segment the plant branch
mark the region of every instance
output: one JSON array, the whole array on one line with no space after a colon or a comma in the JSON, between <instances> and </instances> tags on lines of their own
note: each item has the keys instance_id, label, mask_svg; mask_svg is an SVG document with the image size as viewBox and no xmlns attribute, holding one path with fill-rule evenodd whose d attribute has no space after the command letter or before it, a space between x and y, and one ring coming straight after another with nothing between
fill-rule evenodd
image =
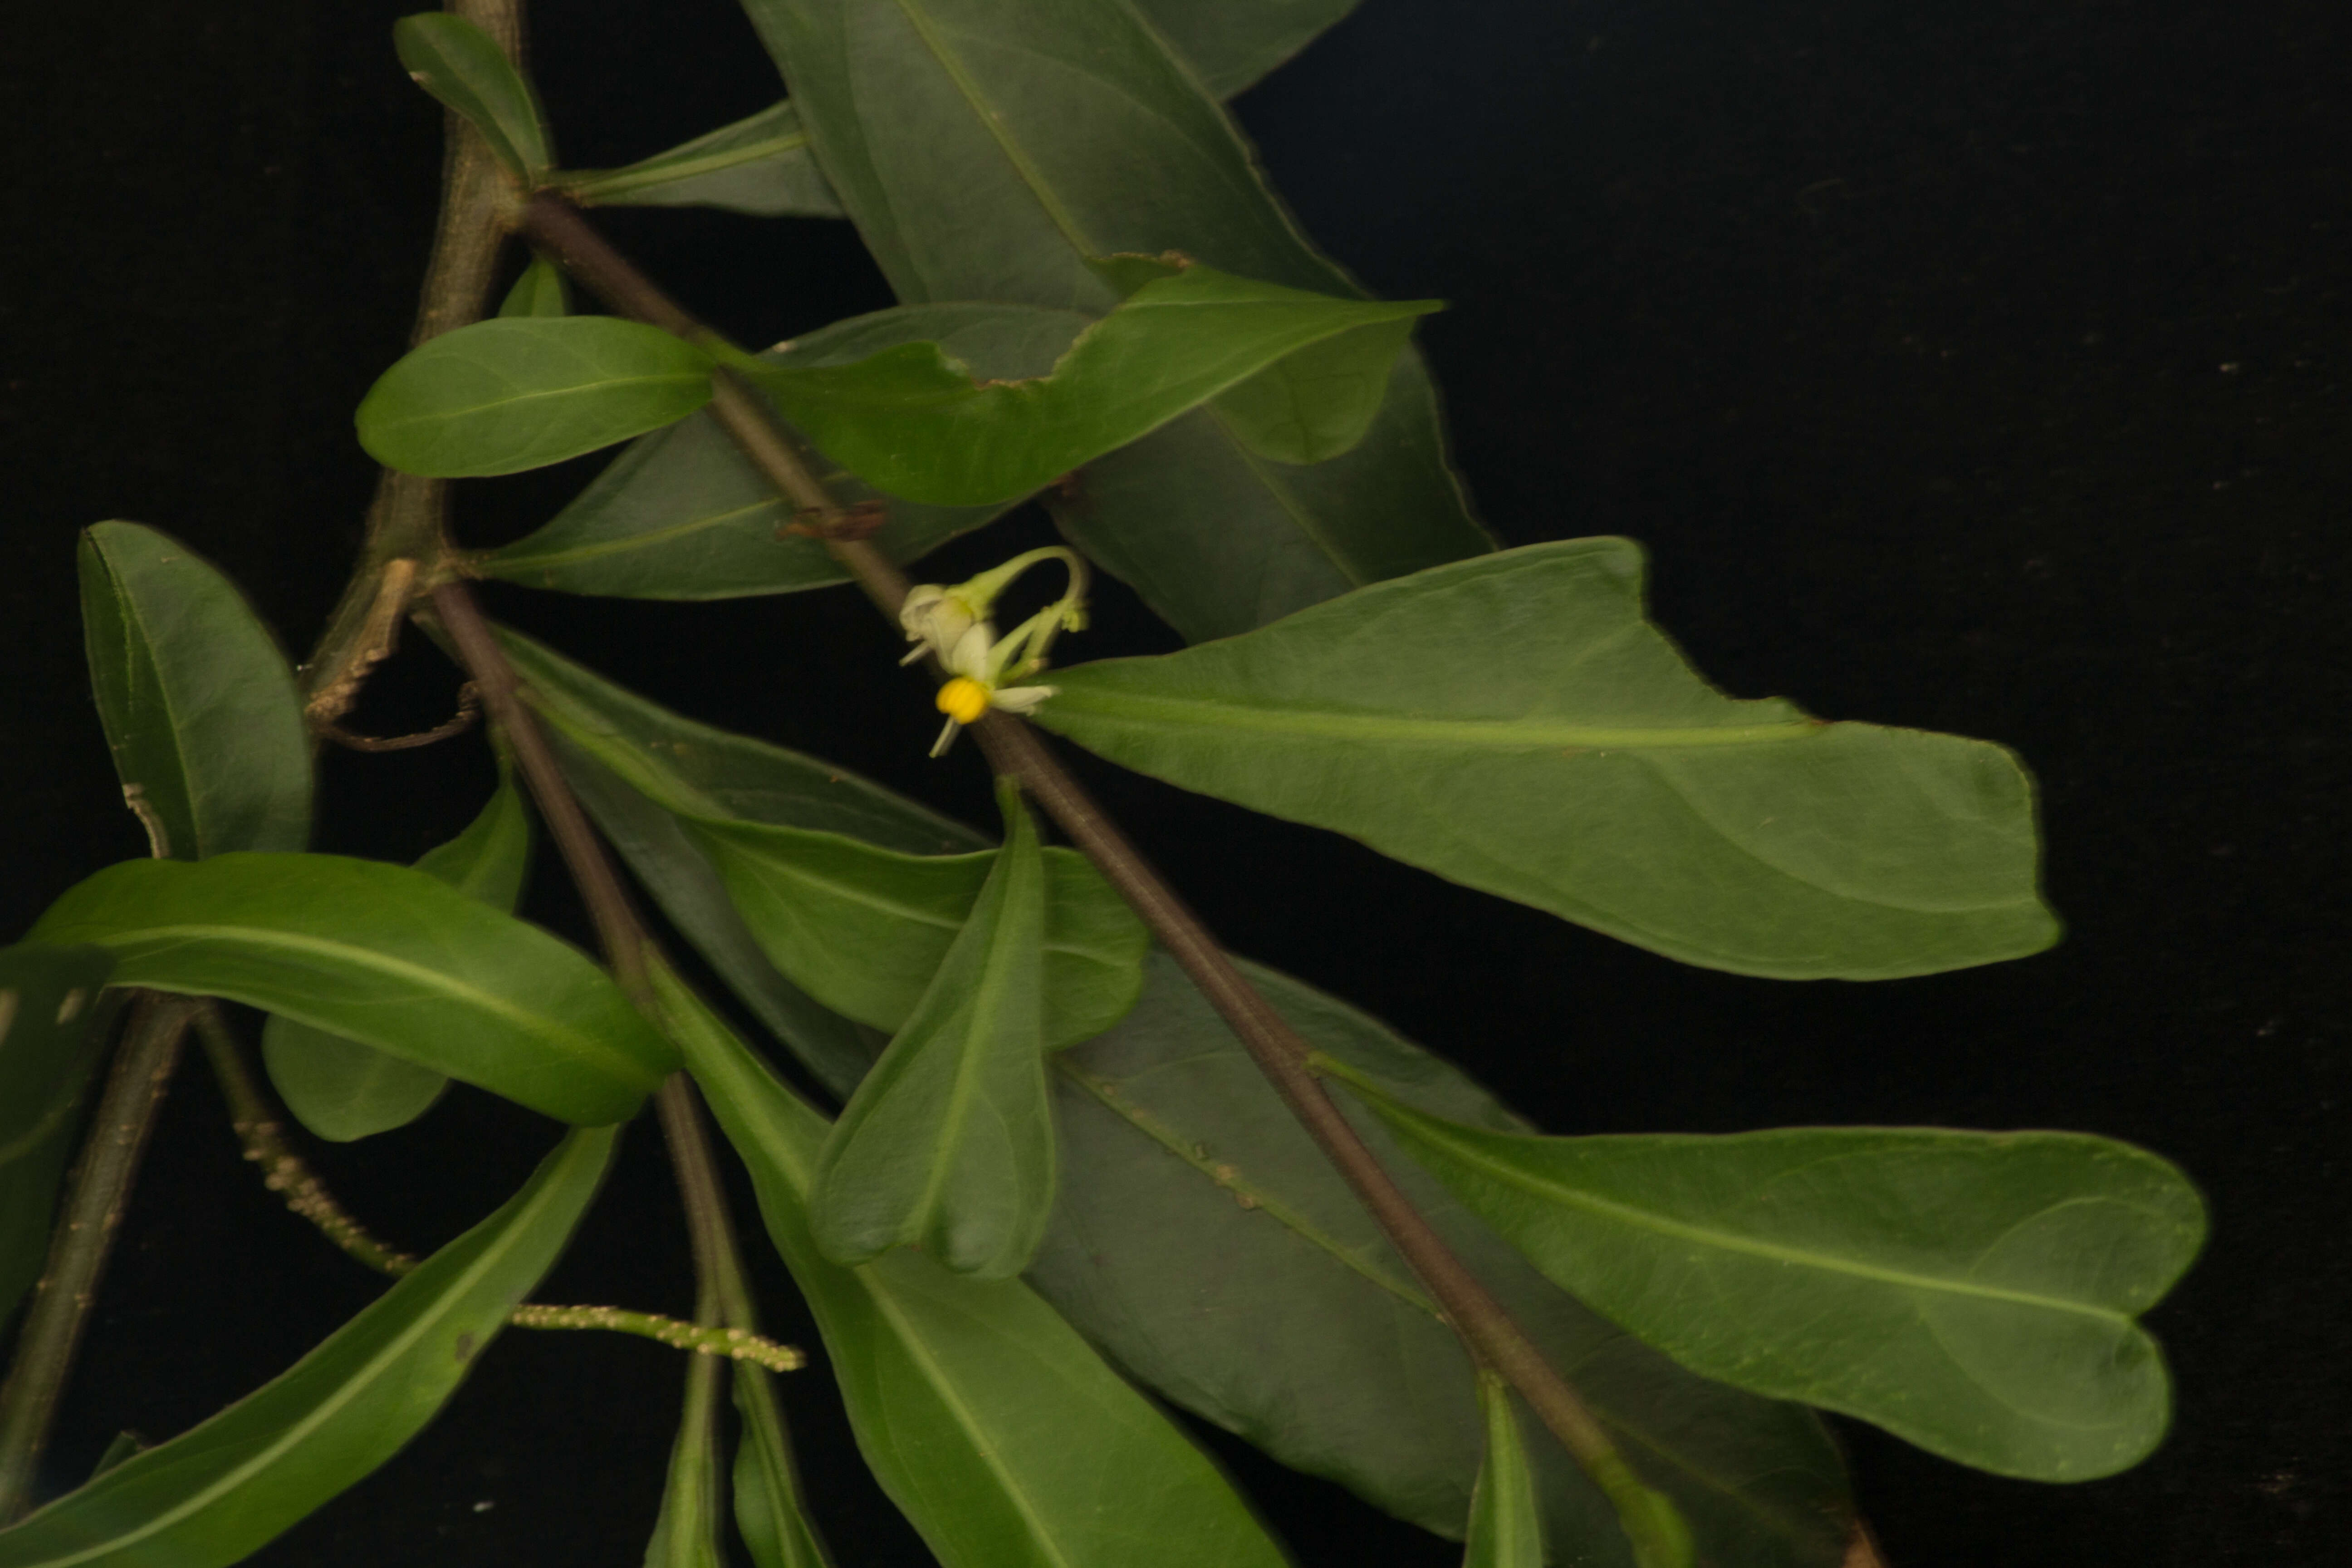
<instances>
[{"instance_id":1,"label":"plant branch","mask_svg":"<svg viewBox=\"0 0 2352 1568\"><path fill-rule=\"evenodd\" d=\"M0 1392L0 1527L26 1511L53 1417L127 1205L132 1178L154 1125L195 1003L142 991L137 996L66 1197L42 1278L28 1304L11 1373Z\"/></svg>"},{"instance_id":2,"label":"plant branch","mask_svg":"<svg viewBox=\"0 0 2352 1568\"><path fill-rule=\"evenodd\" d=\"M446 482L384 469L367 517L359 563L299 679L312 725L331 724L349 710L372 668L391 652L403 612L412 595L440 574L446 556ZM513 200L513 186L478 132L452 111L445 114L445 175L432 251L410 342L412 347L483 317L506 231L503 215ZM449 0L446 9L484 29L520 64L522 29L520 0Z\"/></svg>"},{"instance_id":3,"label":"plant branch","mask_svg":"<svg viewBox=\"0 0 2352 1568\"><path fill-rule=\"evenodd\" d=\"M1643 1489L1598 1419L1390 1177L1307 1068L1306 1044L1231 962L1207 929L1132 846L1024 722L1002 711L984 714L972 730L996 771L1015 778L1122 894L1236 1034L1282 1098L1429 1289L1475 1359L1507 1378L1628 1521L1649 1512ZM568 202L542 191L523 208L520 230L617 310L695 342L709 343L715 337L614 249ZM803 460L762 397L722 370L710 411L763 475L797 510L816 514L821 529L844 510ZM894 623L908 581L880 551L863 540L827 537L836 560Z\"/></svg>"},{"instance_id":4,"label":"plant branch","mask_svg":"<svg viewBox=\"0 0 2352 1568\"><path fill-rule=\"evenodd\" d=\"M624 991L649 1019L659 1016L647 986L646 935L614 866L557 763L533 712L520 698L520 681L465 582L451 580L436 584L429 596L436 616L450 638L495 725L506 738L542 818L583 897L607 958Z\"/></svg>"}]
</instances>

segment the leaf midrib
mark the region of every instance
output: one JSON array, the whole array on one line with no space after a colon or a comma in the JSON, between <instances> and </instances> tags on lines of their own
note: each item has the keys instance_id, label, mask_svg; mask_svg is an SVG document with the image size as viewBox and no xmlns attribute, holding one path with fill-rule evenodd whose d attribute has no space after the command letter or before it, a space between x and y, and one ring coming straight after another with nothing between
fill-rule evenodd
<instances>
[{"instance_id":1,"label":"leaf midrib","mask_svg":"<svg viewBox=\"0 0 2352 1568\"><path fill-rule=\"evenodd\" d=\"M1414 1139L1444 1150L1449 1156L1503 1186L1551 1204L1575 1208L1661 1236L1696 1243L1725 1252L1753 1257L1825 1273L1870 1280L1906 1289L1973 1297L2019 1306L2080 1315L2127 1329L2133 1325L2130 1314L2093 1304L2000 1287L1946 1279L1851 1260L1727 1233L1553 1182L1534 1178L1473 1146L1418 1126L1403 1128Z\"/></svg>"},{"instance_id":2,"label":"leaf midrib","mask_svg":"<svg viewBox=\"0 0 2352 1568\"><path fill-rule=\"evenodd\" d=\"M444 972L362 947L263 927L176 924L136 927L111 937L102 935L89 938L94 943L121 951L156 941L216 942L238 948L283 948L340 960L356 968L411 983L446 1000L470 1005L512 1025L522 1034L555 1044L588 1063L619 1062L624 1080L645 1081L651 1073L635 1059L548 1016L529 1011L494 993L457 980ZM331 1032L349 1032L342 1024L313 1024ZM148 980L142 983L166 989L159 981Z\"/></svg>"},{"instance_id":3,"label":"leaf midrib","mask_svg":"<svg viewBox=\"0 0 2352 1568\"><path fill-rule=\"evenodd\" d=\"M572 399L602 395L617 388L689 386L708 383L710 372L700 369L689 372L668 372L632 375L606 376L589 382L574 382L544 390L523 391L460 408L438 403L428 412L404 416L383 417L376 421L376 428L386 431L402 431L422 427L434 428L461 424L470 417L493 410L509 409L539 401Z\"/></svg>"},{"instance_id":4,"label":"leaf midrib","mask_svg":"<svg viewBox=\"0 0 2352 1568\"><path fill-rule=\"evenodd\" d=\"M1433 719L1139 693L1070 683L1085 668L1060 672L1061 690L1046 708L1097 715L1108 719L1178 727L1241 731L1303 738L1452 746L1456 749L1611 751L1779 743L1812 738L1829 727L1812 719L1758 724L1707 726L1605 726L1549 720Z\"/></svg>"}]
</instances>

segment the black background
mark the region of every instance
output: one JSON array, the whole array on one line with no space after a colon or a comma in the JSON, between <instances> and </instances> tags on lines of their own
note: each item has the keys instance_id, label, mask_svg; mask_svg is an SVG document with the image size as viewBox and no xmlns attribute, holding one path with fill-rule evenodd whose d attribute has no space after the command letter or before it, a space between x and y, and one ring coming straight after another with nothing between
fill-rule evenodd
<instances>
[{"instance_id":1,"label":"black background","mask_svg":"<svg viewBox=\"0 0 2352 1568\"><path fill-rule=\"evenodd\" d=\"M1895 1565L2338 1562L2346 1531L2345 796L2352 122L2340 3L1367 0L1360 12L1237 105L1280 187L1318 242L1381 293L1454 300L1423 332L1482 511L1507 542L1622 531L1651 550L1656 616L1727 690L1792 695L1813 711L1998 738L2038 773L2064 945L2029 962L1879 986L1777 984L1696 972L1384 862L1357 847L1088 766L1086 772L1234 947L1340 993L1463 1062L1554 1131L1733 1130L1798 1121L2069 1127L2131 1139L2179 1161L2211 1198L2214 1241L2153 1321L2179 1377L2175 1434L2123 1478L2062 1489L1977 1476L1847 1425L1861 1494ZM293 648L307 647L348 565L373 480L348 412L404 342L436 187L440 117L393 62L389 5L16 4L0 64L7 121L0 601L0 932L15 933L79 875L144 847L115 790L79 668L71 545L88 521L129 516L173 531L232 573ZM679 1374L672 1353L639 1342L511 1334L422 1441L257 1560L284 1565L635 1563L652 1517ZM373 1295L374 1283L275 1208L240 1163L203 1073L175 1089L58 1433L58 1479L80 1473L118 1426L168 1436L278 1370ZM493 609L687 712L804 747L986 821L974 754L928 765L929 705L887 666L894 640L846 591L699 607L569 600L492 590ZM729 5L547 2L534 11L534 64L569 163L624 163L772 101L774 75ZM889 302L845 225L618 212L607 227L693 307L756 343ZM505 1194L553 1139L548 1125L461 1089L413 1131L319 1159L355 1210L413 1248L446 1240ZM488 777L478 742L394 757L326 756L320 847L407 859L463 824ZM546 1297L684 1310L687 1266L656 1139L645 1131ZM1451 1563L1455 1549L1219 1443L1304 1563ZM845 1566L923 1560L862 1473L813 1373L791 1395L814 1495ZM488 543L542 520L593 465L462 489L460 531ZM382 733L445 715L455 677L418 638L354 717ZM1118 592L1076 657L1172 644ZM579 922L544 867L533 907L562 930ZM943 559L941 578L1008 549L1001 531Z\"/></svg>"}]
</instances>

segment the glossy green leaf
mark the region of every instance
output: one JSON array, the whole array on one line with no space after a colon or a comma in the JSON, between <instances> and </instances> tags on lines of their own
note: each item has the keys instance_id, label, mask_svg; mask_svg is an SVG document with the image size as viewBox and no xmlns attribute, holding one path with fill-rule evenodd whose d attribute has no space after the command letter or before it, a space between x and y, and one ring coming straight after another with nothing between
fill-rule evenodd
<instances>
[{"instance_id":1,"label":"glossy green leaf","mask_svg":"<svg viewBox=\"0 0 2352 1568\"><path fill-rule=\"evenodd\" d=\"M806 1197L827 1126L666 973L656 977L678 1043L727 1135L750 1168L769 1232L814 1310L864 1458L946 1568L1276 1568L1284 1556L1209 1459L1104 1363L1067 1323L1019 1280L985 1281L954 1274L919 1252L902 1249L855 1268L831 1263L820 1253L807 1229Z\"/></svg>"},{"instance_id":2,"label":"glossy green leaf","mask_svg":"<svg viewBox=\"0 0 2352 1568\"><path fill-rule=\"evenodd\" d=\"M1796 1128L1742 1134L1539 1138L1455 1124L1400 1104L1350 1075L1410 1152L1551 1278L1695 1371L1751 1390L1855 1415L1946 1457L2001 1473L2053 1481L2095 1479L2137 1464L2164 1434L2170 1394L2159 1351L2133 1318L2161 1298L2194 1258L2205 1233L2202 1201L2175 1167L2132 1146L2074 1132L1985 1133L1927 1129Z\"/></svg>"},{"instance_id":3,"label":"glossy green leaf","mask_svg":"<svg viewBox=\"0 0 2352 1568\"><path fill-rule=\"evenodd\" d=\"M543 256L535 256L504 298L496 314L500 319L561 317L570 314L568 286L562 270Z\"/></svg>"},{"instance_id":4,"label":"glossy green leaf","mask_svg":"<svg viewBox=\"0 0 2352 1568\"><path fill-rule=\"evenodd\" d=\"M1009 384L985 383L932 344L910 343L850 365L818 367L771 363L754 374L785 415L828 454L883 490L938 505L967 505L1016 500L1094 458L1126 445L1300 350L1384 323L1406 332L1412 319L1440 308L1434 301L1389 303L1318 294L1193 266L1144 284L1071 342L1048 376ZM1280 418L1268 416L1263 427L1282 440ZM1268 407L1263 395L1251 395L1250 407Z\"/></svg>"},{"instance_id":5,"label":"glossy green leaf","mask_svg":"<svg viewBox=\"0 0 2352 1568\"><path fill-rule=\"evenodd\" d=\"M619 170L566 171L555 178L559 187L583 205L711 206L760 216L840 217L844 214L817 164L793 104L785 101Z\"/></svg>"},{"instance_id":6,"label":"glossy green leaf","mask_svg":"<svg viewBox=\"0 0 2352 1568\"><path fill-rule=\"evenodd\" d=\"M141 861L110 866L68 890L36 923L28 941L106 947L116 958L115 984L227 997L345 1036L490 1090L549 1115L593 1126L625 1119L674 1064L669 1049L591 961L548 932L490 909L420 870L342 857L234 855L197 862Z\"/></svg>"},{"instance_id":7,"label":"glossy green leaf","mask_svg":"<svg viewBox=\"0 0 2352 1568\"><path fill-rule=\"evenodd\" d=\"M501 642L527 682L526 695L547 721L568 779L638 879L760 1021L844 1099L880 1050L885 1037L820 1005L773 967L740 919L716 872L660 800L698 815L802 825L848 834L908 853L937 854L983 847L987 841L976 832L816 759L688 721L609 683L517 633L501 630Z\"/></svg>"},{"instance_id":8,"label":"glossy green leaf","mask_svg":"<svg viewBox=\"0 0 2352 1568\"><path fill-rule=\"evenodd\" d=\"M830 1568L831 1560L807 1517L788 1438L771 1389L762 1394L757 1385L772 1383L774 1374L751 1362L736 1361L730 1368L740 1433L732 1475L735 1520L753 1568Z\"/></svg>"},{"instance_id":9,"label":"glossy green leaf","mask_svg":"<svg viewBox=\"0 0 2352 1568\"><path fill-rule=\"evenodd\" d=\"M177 541L133 522L110 521L85 531L79 551L81 602L94 696L127 799L146 827L153 852L190 859L230 850L298 850L307 841L312 800L310 744L290 669L276 643L231 582Z\"/></svg>"},{"instance_id":10,"label":"glossy green leaf","mask_svg":"<svg viewBox=\"0 0 2352 1568\"><path fill-rule=\"evenodd\" d=\"M98 998L113 965L110 955L97 948L18 946L0 949L0 1327L5 1325L19 1300L42 1273L59 1181L73 1143L77 1110L96 1059L89 1039L101 1011Z\"/></svg>"},{"instance_id":11,"label":"glossy green leaf","mask_svg":"<svg viewBox=\"0 0 2352 1568\"><path fill-rule=\"evenodd\" d=\"M1545 1558L1538 1496L1508 1385L1492 1373L1479 1373L1478 1391L1486 1443L1471 1504L1463 1568L1543 1568Z\"/></svg>"},{"instance_id":12,"label":"glossy green leaf","mask_svg":"<svg viewBox=\"0 0 2352 1568\"><path fill-rule=\"evenodd\" d=\"M1213 1010L1164 954L1153 954L1144 999L1115 1030L1054 1058L1064 1180L1054 1224L1028 1281L1122 1366L1172 1402L1256 1445L1286 1465L1340 1482L1383 1510L1452 1538L1463 1534L1484 1440L1473 1366L1411 1272ZM1351 1120L1414 1202L1593 1407L1642 1480L1670 1495L1697 1536L1702 1561L1724 1568L1838 1568L1851 1513L1836 1451L1811 1413L1701 1379L1630 1337L1549 1282L1397 1148L1377 1117L1350 1107ZM1346 1005L1283 975L1249 964L1244 971L1314 1048L1374 1074L1429 1112L1498 1130L1523 1125L1455 1069ZM1549 1440L1530 1450L1555 1560L1632 1568L1633 1558L1613 1510Z\"/></svg>"},{"instance_id":13,"label":"glossy green leaf","mask_svg":"<svg viewBox=\"0 0 2352 1568\"><path fill-rule=\"evenodd\" d=\"M446 1075L400 1057L286 1017L272 1015L262 1032L263 1058L273 1085L289 1110L310 1132L331 1142L348 1142L405 1126L425 1113L446 1088ZM487 806L461 835L423 856L415 867L495 910L511 914L520 895L530 856L529 816L510 780L503 777Z\"/></svg>"},{"instance_id":14,"label":"glossy green leaf","mask_svg":"<svg viewBox=\"0 0 2352 1568\"><path fill-rule=\"evenodd\" d=\"M2059 928L2038 897L2032 784L2014 757L1995 745L1936 733L1813 720L1783 700L1733 701L1707 687L1643 616L1642 556L1632 542L1602 538L1531 546L1376 585L1246 636L1160 658L1123 659L1059 670L1037 721L1126 766L1270 814L1349 834L1385 854L1692 963L1780 978L1899 976L2019 957L2050 945Z\"/></svg>"},{"instance_id":15,"label":"glossy green leaf","mask_svg":"<svg viewBox=\"0 0 2352 1568\"><path fill-rule=\"evenodd\" d=\"M1117 293L1086 265L1090 258L1179 250L1223 272L1323 294L1356 294L1352 282L1304 243L1260 178L1244 142L1195 75L1136 9L1080 0L745 0L745 8L790 84L826 175L903 303L982 300L1102 314ZM1227 635L1370 581L1490 549L1446 466L1435 405L1419 360L1408 352L1391 373L1388 399L1365 440L1336 463L1290 468L1249 451L1212 411L1195 412L1087 468L1081 497L1051 503L1066 531L1191 638ZM1226 84L1270 63L1287 42L1202 64ZM1335 8L1317 0L1300 8L1302 37ZM1281 27L1262 15L1260 37Z\"/></svg>"},{"instance_id":16,"label":"glossy green leaf","mask_svg":"<svg viewBox=\"0 0 2352 1568\"><path fill-rule=\"evenodd\" d=\"M645 1568L724 1568L719 1539L724 1511L717 1422L717 1387L723 1369L718 1357L698 1354L687 1356L687 1391L677 1435L673 1444L660 1510L645 1558Z\"/></svg>"},{"instance_id":17,"label":"glossy green leaf","mask_svg":"<svg viewBox=\"0 0 2352 1568\"><path fill-rule=\"evenodd\" d=\"M138 1454L0 1534L0 1568L221 1568L244 1558L388 1460L439 1411L520 1300L537 1285L566 1244L608 1165L614 1133L600 1130L575 1131L543 1163L527 1185L496 1213L430 1258L283 1374L245 1399L169 1441Z\"/></svg>"},{"instance_id":18,"label":"glossy green leaf","mask_svg":"<svg viewBox=\"0 0 2352 1568\"><path fill-rule=\"evenodd\" d=\"M1135 7L1192 68L1208 91L1221 98L1231 97L1252 85L1352 10L1358 0L1135 0Z\"/></svg>"},{"instance_id":19,"label":"glossy green leaf","mask_svg":"<svg viewBox=\"0 0 2352 1568\"><path fill-rule=\"evenodd\" d=\"M706 413L645 437L628 449L553 520L520 541L475 559L475 571L538 587L583 594L661 598L700 599L804 590L847 580L820 540L789 532L791 510ZM906 343L930 342L984 378L1015 379L1045 374L1089 319L1074 313L980 304L897 309L834 323L766 355L780 365L845 365ZM887 516L872 542L895 561L905 563L1003 513L1007 504L941 508L880 495L794 435L803 455L844 503L884 506Z\"/></svg>"},{"instance_id":20,"label":"glossy green leaf","mask_svg":"<svg viewBox=\"0 0 2352 1568\"><path fill-rule=\"evenodd\" d=\"M512 317L478 322L436 336L409 353L381 376L360 404L355 421L362 447L384 466L419 475L447 478L507 474L552 464L660 428L700 409L711 395L712 360L703 350L655 327L609 317Z\"/></svg>"},{"instance_id":21,"label":"glossy green leaf","mask_svg":"<svg viewBox=\"0 0 2352 1568\"><path fill-rule=\"evenodd\" d=\"M752 935L773 963L827 1007L894 1033L908 1025L925 991L965 926L999 856L993 850L952 857L903 855L843 836L746 822L683 818L688 836L715 868ZM1108 1028L1134 1004L1148 935L1119 897L1078 852L1058 847L1044 851L1045 900L1045 1045L1057 1049Z\"/></svg>"},{"instance_id":22,"label":"glossy green leaf","mask_svg":"<svg viewBox=\"0 0 2352 1568\"><path fill-rule=\"evenodd\" d=\"M474 126L496 157L518 180L537 184L553 162L542 117L531 87L493 38L474 24L446 13L425 13L399 19L393 31L400 62L421 87Z\"/></svg>"},{"instance_id":23,"label":"glossy green leaf","mask_svg":"<svg viewBox=\"0 0 2352 1568\"><path fill-rule=\"evenodd\" d=\"M983 1279L1005 1279L1024 1269L1037 1249L1054 1202L1056 1173L1053 1122L1045 1068L1045 869L1035 831L1014 784L1001 780L997 788L1008 831L979 895L902 1028L852 1095L819 1154L810 1202L812 1235L835 1262L862 1263L896 1246L918 1246L952 1270Z\"/></svg>"}]
</instances>

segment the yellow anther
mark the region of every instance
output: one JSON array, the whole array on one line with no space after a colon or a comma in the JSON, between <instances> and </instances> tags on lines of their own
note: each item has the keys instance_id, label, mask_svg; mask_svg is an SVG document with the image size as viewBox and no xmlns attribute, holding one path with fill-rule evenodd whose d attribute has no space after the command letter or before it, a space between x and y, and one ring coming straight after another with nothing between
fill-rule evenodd
<instances>
[{"instance_id":1,"label":"yellow anther","mask_svg":"<svg viewBox=\"0 0 2352 1568\"><path fill-rule=\"evenodd\" d=\"M937 709L960 724L969 725L976 721L992 705L992 693L986 685L967 677L959 677L942 684L936 695Z\"/></svg>"}]
</instances>

